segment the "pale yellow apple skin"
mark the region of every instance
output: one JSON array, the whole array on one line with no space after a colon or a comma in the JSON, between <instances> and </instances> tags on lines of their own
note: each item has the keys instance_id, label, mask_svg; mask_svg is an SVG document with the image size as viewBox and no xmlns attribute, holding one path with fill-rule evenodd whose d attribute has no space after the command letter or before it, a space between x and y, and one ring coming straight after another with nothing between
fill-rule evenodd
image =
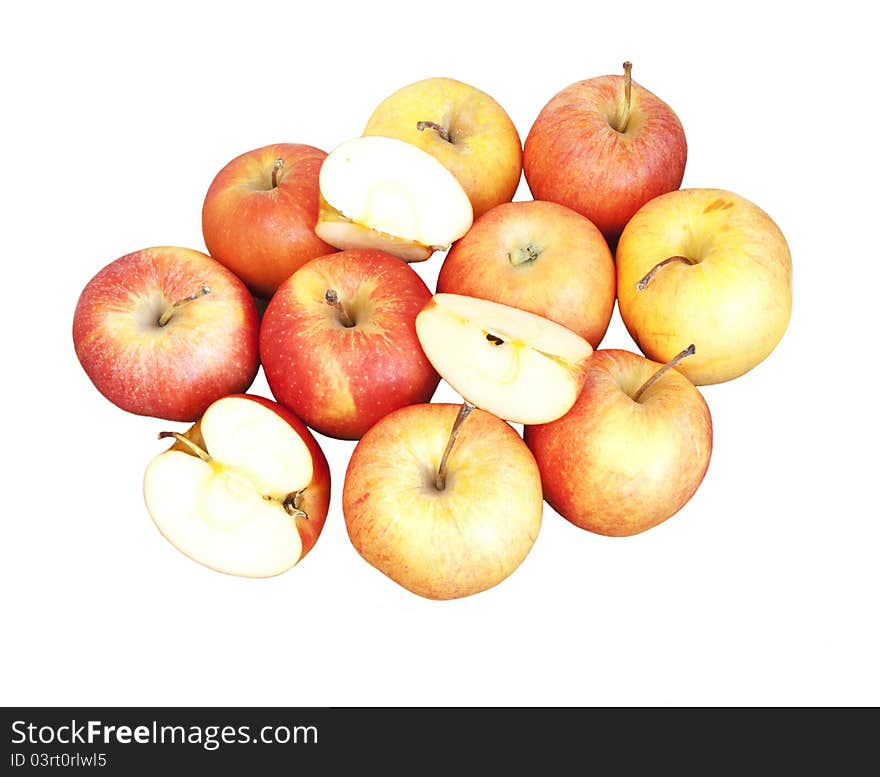
<instances>
[{"instance_id":1,"label":"pale yellow apple skin","mask_svg":"<svg viewBox=\"0 0 880 777\"><path fill-rule=\"evenodd\" d=\"M551 423L524 427L524 438L535 457L542 477L545 499L561 516L582 529L607 536L631 536L651 529L674 515L689 501L703 480L710 461L713 438L710 410L697 388L673 368L634 401L631 397L662 365L629 351L609 349L596 351L588 364L586 381L577 402L565 416Z\"/></svg>"},{"instance_id":2,"label":"pale yellow apple skin","mask_svg":"<svg viewBox=\"0 0 880 777\"><path fill-rule=\"evenodd\" d=\"M431 77L405 86L384 99L376 108L367 123L363 134L393 137L412 143L435 157L450 170L468 194L476 218L497 204L511 201L518 187L522 172L522 142L513 121L499 103L489 95L473 86L451 78ZM430 121L444 128L449 133L450 141L444 140L436 130L429 128L418 130L420 121Z\"/></svg>"},{"instance_id":3,"label":"pale yellow apple skin","mask_svg":"<svg viewBox=\"0 0 880 777\"><path fill-rule=\"evenodd\" d=\"M765 359L779 343L788 327L792 306L792 265L789 247L781 230L766 212L743 197L724 189L692 189L674 191L651 200L636 213L622 233L616 252L618 304L621 317L630 334L647 357L665 363L692 342L696 348L695 355L683 361L678 369L696 385L721 383L743 375ZM638 282L660 261L680 254L695 263L676 261L661 267L642 292L637 289Z\"/></svg>"},{"instance_id":4,"label":"pale yellow apple skin","mask_svg":"<svg viewBox=\"0 0 880 777\"><path fill-rule=\"evenodd\" d=\"M532 549L542 522L543 501L540 475L533 456L513 427L491 414L475 408L464 421L449 457L445 490L437 491L434 480L458 410L458 405L436 403L407 406L384 417L361 438L352 455L346 471L342 500L345 523L353 546L366 561L409 591L428 599L447 600L476 594L497 585L517 569Z\"/></svg>"}]
</instances>

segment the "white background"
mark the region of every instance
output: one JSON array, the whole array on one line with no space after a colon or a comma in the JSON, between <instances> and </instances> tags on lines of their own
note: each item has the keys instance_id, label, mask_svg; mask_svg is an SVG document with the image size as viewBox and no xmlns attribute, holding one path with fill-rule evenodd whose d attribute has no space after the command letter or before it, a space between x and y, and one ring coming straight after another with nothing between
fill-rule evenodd
<instances>
[{"instance_id":1,"label":"white background","mask_svg":"<svg viewBox=\"0 0 880 777\"><path fill-rule=\"evenodd\" d=\"M270 3L253 0L238 4L6 3L0 12L3 304L2 646L0 703L20 705L579 705L875 705L880 701L878 612L877 403L877 221L876 58L862 3L804 4L783 10L768 2L579 4L570 2ZM75 358L69 329L80 288L106 263L135 249L163 243L203 249L199 214L206 189L218 169L239 153L273 142L304 142L327 149L359 133L376 103L402 85L433 74L456 77L488 92L506 108L523 136L549 97L573 81L619 70L624 58L634 61L634 78L674 106L688 134L689 156L683 185L730 188L769 211L789 240L794 262L794 310L789 331L768 360L736 381L702 389L715 419L715 452L705 481L690 503L667 523L636 537L613 540L578 530L549 509L530 557L509 579L490 591L450 603L426 601L400 588L362 561L348 541L339 504L344 470L354 443L321 439L335 482L330 515L317 546L301 565L274 580L242 580L207 570L178 553L155 530L140 497L146 462L166 446L155 437L169 423L125 414L98 395ZM634 348L616 314L602 347ZM432 286L443 258L438 255L417 269ZM269 395L261 373L252 391ZM444 384L435 398L458 399Z\"/></svg>"}]
</instances>

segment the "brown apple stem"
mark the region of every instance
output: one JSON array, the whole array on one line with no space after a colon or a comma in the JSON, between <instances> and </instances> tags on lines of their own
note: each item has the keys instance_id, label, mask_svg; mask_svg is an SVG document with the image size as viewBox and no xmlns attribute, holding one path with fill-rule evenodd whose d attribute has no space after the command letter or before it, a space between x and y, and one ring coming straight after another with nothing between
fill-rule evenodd
<instances>
[{"instance_id":1,"label":"brown apple stem","mask_svg":"<svg viewBox=\"0 0 880 777\"><path fill-rule=\"evenodd\" d=\"M446 474L448 458L458 437L461 426L474 408L474 406L465 401L460 408L454 422L444 451L440 463L435 480L435 486L438 491L445 491L446 483Z\"/></svg>"},{"instance_id":2,"label":"brown apple stem","mask_svg":"<svg viewBox=\"0 0 880 777\"><path fill-rule=\"evenodd\" d=\"M200 458L206 462L210 462L212 459L210 455L201 447L185 436L176 432L160 432L158 435L158 439L173 438L190 449Z\"/></svg>"},{"instance_id":3,"label":"brown apple stem","mask_svg":"<svg viewBox=\"0 0 880 777\"><path fill-rule=\"evenodd\" d=\"M416 126L419 131L423 131L428 128L436 131L443 140L450 143L452 142L448 131L442 126L432 121L418 121Z\"/></svg>"},{"instance_id":4,"label":"brown apple stem","mask_svg":"<svg viewBox=\"0 0 880 777\"><path fill-rule=\"evenodd\" d=\"M638 402L645 391L685 358L695 353L695 345L691 344L658 370L649 378L645 381L632 397L633 401Z\"/></svg>"},{"instance_id":5,"label":"brown apple stem","mask_svg":"<svg viewBox=\"0 0 880 777\"><path fill-rule=\"evenodd\" d=\"M336 310L339 322L346 328L350 328L355 326L355 321L351 318L339 299L337 292L333 289L328 289L325 293L325 301Z\"/></svg>"},{"instance_id":6,"label":"brown apple stem","mask_svg":"<svg viewBox=\"0 0 880 777\"><path fill-rule=\"evenodd\" d=\"M271 174L271 188L276 188L278 183L277 176L281 169L284 165L284 159L278 158L274 162Z\"/></svg>"},{"instance_id":7,"label":"brown apple stem","mask_svg":"<svg viewBox=\"0 0 880 777\"><path fill-rule=\"evenodd\" d=\"M202 283L199 290L188 296L177 301L168 307L161 315L158 321L158 326L164 327L172 317L176 311L185 305L205 295L209 294L211 290L206 284Z\"/></svg>"},{"instance_id":8,"label":"brown apple stem","mask_svg":"<svg viewBox=\"0 0 880 777\"><path fill-rule=\"evenodd\" d=\"M688 264L694 264L693 260L681 255L675 255L667 258L658 263L642 278L637 283L635 288L639 291L644 291L650 283L658 271L663 267L673 262L684 262Z\"/></svg>"},{"instance_id":9,"label":"brown apple stem","mask_svg":"<svg viewBox=\"0 0 880 777\"><path fill-rule=\"evenodd\" d=\"M619 132L624 133L627 128L631 110L632 76L631 77L632 63L628 61L623 63L624 73L624 103L620 123L618 129Z\"/></svg>"}]
</instances>

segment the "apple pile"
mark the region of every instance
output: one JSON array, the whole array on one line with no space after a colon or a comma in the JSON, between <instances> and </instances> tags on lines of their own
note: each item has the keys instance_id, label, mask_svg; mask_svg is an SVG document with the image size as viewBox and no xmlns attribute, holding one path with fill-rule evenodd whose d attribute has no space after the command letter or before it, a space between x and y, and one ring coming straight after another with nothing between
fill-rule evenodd
<instances>
[{"instance_id":1,"label":"apple pile","mask_svg":"<svg viewBox=\"0 0 880 777\"><path fill-rule=\"evenodd\" d=\"M359 136L343 139L328 152L305 144L281 143L250 150L227 163L210 183L200 212L206 252L169 245L141 249L108 263L82 289L73 317L73 343L83 369L100 393L123 411L191 426L158 434L172 444L146 465L142 495L156 528L181 552L214 570L247 577L268 577L288 571L315 546L328 515L331 472L315 434L354 442L340 497L348 537L362 558L408 591L432 599L454 599L486 590L510 576L530 553L540 529L545 503L578 528L608 537L637 535L670 518L691 499L707 473L713 444L712 418L698 386L729 381L754 368L772 352L788 326L792 303L791 258L785 238L769 215L741 195L719 188L681 188L688 150L682 123L669 105L633 80L629 62L622 73L581 80L559 91L540 110L524 141L506 112L490 95L466 83L438 76L407 85L379 103ZM637 350L600 349L616 305ZM433 290L416 269L439 252L444 254ZM441 379L462 397L461 405L431 402ZM262 367L272 398L248 393ZM523 175L533 200L513 201Z\"/></svg>"}]
</instances>

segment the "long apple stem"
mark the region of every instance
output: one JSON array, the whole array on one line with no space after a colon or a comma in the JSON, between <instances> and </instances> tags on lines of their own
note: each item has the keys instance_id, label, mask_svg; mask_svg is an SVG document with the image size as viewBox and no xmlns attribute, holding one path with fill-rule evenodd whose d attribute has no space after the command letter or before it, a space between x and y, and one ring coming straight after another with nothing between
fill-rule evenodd
<instances>
[{"instance_id":1,"label":"long apple stem","mask_svg":"<svg viewBox=\"0 0 880 777\"><path fill-rule=\"evenodd\" d=\"M632 397L633 401L638 402L640 398L648 388L649 388L668 372L685 358L695 353L695 345L691 344L672 359L664 365L645 381Z\"/></svg>"},{"instance_id":2,"label":"long apple stem","mask_svg":"<svg viewBox=\"0 0 880 777\"><path fill-rule=\"evenodd\" d=\"M650 283L658 271L663 267L673 262L684 262L688 264L694 264L693 260L681 255L675 255L667 258L658 263L642 278L637 283L635 288L639 291L644 291Z\"/></svg>"},{"instance_id":3,"label":"long apple stem","mask_svg":"<svg viewBox=\"0 0 880 777\"><path fill-rule=\"evenodd\" d=\"M443 140L450 143L452 142L448 131L443 126L432 121L418 121L416 127L420 132L429 128L435 130Z\"/></svg>"},{"instance_id":4,"label":"long apple stem","mask_svg":"<svg viewBox=\"0 0 880 777\"><path fill-rule=\"evenodd\" d=\"M347 328L355 327L355 321L351 318L339 299L336 291L332 289L328 289L325 293L325 301L335 309L340 323Z\"/></svg>"},{"instance_id":5,"label":"long apple stem","mask_svg":"<svg viewBox=\"0 0 880 777\"><path fill-rule=\"evenodd\" d=\"M172 317L177 310L187 304L201 297L210 293L210 288L204 283L202 283L199 290L188 296L177 301L171 305L163 312L158 321L158 326L164 327Z\"/></svg>"},{"instance_id":6,"label":"long apple stem","mask_svg":"<svg viewBox=\"0 0 880 777\"><path fill-rule=\"evenodd\" d=\"M173 438L178 442L188 447L200 458L206 462L210 462L212 459L210 455L201 447L185 436L176 432L160 432L158 435L158 439Z\"/></svg>"},{"instance_id":7,"label":"long apple stem","mask_svg":"<svg viewBox=\"0 0 880 777\"><path fill-rule=\"evenodd\" d=\"M631 107L632 79L631 70L632 72L632 63L628 61L623 63L624 73L624 103L621 120L618 129L620 133L626 132L630 117Z\"/></svg>"},{"instance_id":8,"label":"long apple stem","mask_svg":"<svg viewBox=\"0 0 880 777\"><path fill-rule=\"evenodd\" d=\"M278 158L274 162L271 174L271 188L276 188L278 184L277 176L281 169L284 165L284 159Z\"/></svg>"},{"instance_id":9,"label":"long apple stem","mask_svg":"<svg viewBox=\"0 0 880 777\"><path fill-rule=\"evenodd\" d=\"M474 406L465 401L461 406L454 422L444 451L440 463L435 480L435 486L438 491L445 491L446 483L446 475L448 458L458 437L461 426L474 408Z\"/></svg>"}]
</instances>

